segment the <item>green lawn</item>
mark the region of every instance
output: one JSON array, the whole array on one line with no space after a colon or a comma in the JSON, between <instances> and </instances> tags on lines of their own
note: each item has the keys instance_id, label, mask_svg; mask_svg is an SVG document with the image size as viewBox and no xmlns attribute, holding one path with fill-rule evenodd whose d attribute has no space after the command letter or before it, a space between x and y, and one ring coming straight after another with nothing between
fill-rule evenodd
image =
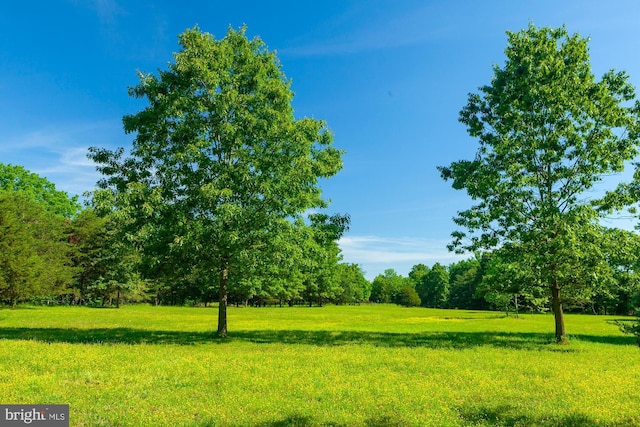
<instances>
[{"instance_id":1,"label":"green lawn","mask_svg":"<svg viewBox=\"0 0 640 427\"><path fill-rule=\"evenodd\" d=\"M358 306L311 308L229 308L229 339L214 339L217 315L216 309L128 306L117 309L63 308L0 309L0 403L69 403L72 426L387 426L640 426L640 352L632 337L622 335L613 322L617 317L568 315L566 321L571 344L567 346L554 345L552 315L525 315L517 319L496 313L362 305Z\"/></svg>"}]
</instances>

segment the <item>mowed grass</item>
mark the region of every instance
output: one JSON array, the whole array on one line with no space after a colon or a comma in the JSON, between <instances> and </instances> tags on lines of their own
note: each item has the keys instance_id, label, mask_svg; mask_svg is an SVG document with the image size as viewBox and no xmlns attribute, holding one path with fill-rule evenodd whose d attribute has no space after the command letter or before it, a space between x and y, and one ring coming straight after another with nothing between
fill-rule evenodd
<instances>
[{"instance_id":1,"label":"mowed grass","mask_svg":"<svg viewBox=\"0 0 640 427\"><path fill-rule=\"evenodd\" d=\"M614 322L618 317L570 315L565 319L572 344L563 347L553 343L553 316L525 314L518 319L498 313L367 305L317 308L229 308L229 339L215 339L217 309L129 306L118 309L97 309L78 307L0 309L0 403L69 403L72 426L502 426L640 426L640 351L632 338L621 334Z\"/></svg>"}]
</instances>

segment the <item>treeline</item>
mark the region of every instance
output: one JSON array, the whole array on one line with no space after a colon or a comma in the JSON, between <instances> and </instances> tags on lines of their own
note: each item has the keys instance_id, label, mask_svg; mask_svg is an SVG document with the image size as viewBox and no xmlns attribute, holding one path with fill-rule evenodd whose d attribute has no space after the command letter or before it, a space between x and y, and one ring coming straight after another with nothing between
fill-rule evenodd
<instances>
[{"instance_id":1,"label":"treeline","mask_svg":"<svg viewBox=\"0 0 640 427\"><path fill-rule=\"evenodd\" d=\"M168 256L163 259L146 256L127 235L114 216L100 213L92 207L82 207L75 198L69 198L65 192L57 191L51 182L19 166L0 164L0 302L14 306L22 302L54 304L114 305L144 302L167 305L204 305L217 301L218 293L216 275L201 274L188 263ZM336 240L346 227L347 217L313 214L306 224L293 224L277 236L288 242L272 242L265 250L264 258L248 260L242 271L231 271L230 275L240 283L230 291L229 303L246 305L287 304L351 304L369 300L371 286L358 265L343 263Z\"/></svg>"},{"instance_id":2,"label":"treeline","mask_svg":"<svg viewBox=\"0 0 640 427\"><path fill-rule=\"evenodd\" d=\"M526 256L507 246L501 250L476 254L472 258L453 263L447 266L436 263L431 267L421 264L414 265L407 277L400 276L394 269L389 269L375 278L372 283L371 302L394 303L407 306L480 310L500 310L517 315L520 311L535 312L550 311L550 299L547 289L535 276L535 267L528 265ZM565 310L585 313L630 315L635 313L640 303L640 236L630 231L602 228L599 237L600 254L604 262L598 265L587 275L576 275L567 279L572 285L563 299Z\"/></svg>"},{"instance_id":3,"label":"treeline","mask_svg":"<svg viewBox=\"0 0 640 427\"><path fill-rule=\"evenodd\" d=\"M218 276L199 272L191 263L166 251L164 257L145 255L135 240L130 238L114 214L105 214L90 206L82 207L75 198L70 198L45 179L20 167L0 164L0 302L13 306L23 302L53 304L81 304L97 306L117 306L122 303L148 303L160 305L206 305L218 301ZM229 304L250 306L348 304L368 302L443 308L540 312L550 310L548 291L536 281L533 267L513 248L475 254L472 258L445 266L437 263L430 267L417 263L405 278L390 268L369 283L359 265L343 263L337 241L348 226L348 217L312 214L306 223L290 223L266 246L262 257L247 258L241 269L229 271L234 284L229 293ZM640 301L640 236L630 231L603 228L599 237L602 258L607 261L588 275L573 278L572 293L565 296L565 306L567 310L600 314L632 314Z\"/></svg>"}]
</instances>

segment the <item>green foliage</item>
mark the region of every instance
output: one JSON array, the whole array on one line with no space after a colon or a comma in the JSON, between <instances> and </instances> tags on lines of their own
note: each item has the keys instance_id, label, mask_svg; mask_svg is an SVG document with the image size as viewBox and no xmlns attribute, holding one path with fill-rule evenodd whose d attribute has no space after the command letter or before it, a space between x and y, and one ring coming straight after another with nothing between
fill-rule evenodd
<instances>
[{"instance_id":1,"label":"green foliage","mask_svg":"<svg viewBox=\"0 0 640 427\"><path fill-rule=\"evenodd\" d=\"M193 28L178 36L181 48L167 68L156 75L140 73L140 84L130 89L131 96L147 99L149 105L141 112L123 117L125 131L136 135L130 157L123 158L124 150L90 149L90 155L105 177L99 184L105 191L97 199L107 201L107 207L115 210L115 219L126 227L127 233L142 249L150 270L159 273L165 265L179 266L175 273L184 277L196 272L204 283L217 283L220 304L219 335L226 335L226 304L229 292L258 285L243 264L247 260L265 259L265 247L271 247L283 220L300 217L306 209L326 207L317 180L333 176L342 168L341 151L332 147L332 136L323 121L307 118L295 119L291 105L293 93L276 57L259 38L247 40L244 28L238 31L230 29L223 39L216 40L212 35Z\"/></svg>"},{"instance_id":2,"label":"green foliage","mask_svg":"<svg viewBox=\"0 0 640 427\"><path fill-rule=\"evenodd\" d=\"M635 321L622 321L618 320L616 323L620 328L621 331L626 334L630 334L635 335L636 339L636 343L640 346L640 316L639 314Z\"/></svg>"},{"instance_id":3,"label":"green foliage","mask_svg":"<svg viewBox=\"0 0 640 427\"><path fill-rule=\"evenodd\" d=\"M66 229L66 220L59 216L52 215L40 204L34 201L27 195L20 192L8 191L0 191L0 300L15 306L19 302L27 301L35 297L46 297L53 298L66 292L73 279L74 271L70 264L70 251Z\"/></svg>"},{"instance_id":4,"label":"green foliage","mask_svg":"<svg viewBox=\"0 0 640 427\"><path fill-rule=\"evenodd\" d=\"M508 313L512 307L517 317L520 307L535 311L545 311L548 301L548 297L544 284L539 284L537 275L533 273L535 266L526 263L530 259L524 251L512 244L506 244L505 246L492 252L488 257L485 273L478 288L479 293L483 295L486 301L491 303L497 309L503 309Z\"/></svg>"},{"instance_id":5,"label":"green foliage","mask_svg":"<svg viewBox=\"0 0 640 427\"><path fill-rule=\"evenodd\" d=\"M628 315L633 313L637 303L636 299L640 296L640 236L632 232L618 229L606 229L601 240L601 246L607 260L612 276L608 286L600 286L591 300L592 309L594 313Z\"/></svg>"},{"instance_id":6,"label":"green foliage","mask_svg":"<svg viewBox=\"0 0 640 427\"><path fill-rule=\"evenodd\" d=\"M444 266L436 262L431 269L416 286L416 290L421 299L422 305L434 308L444 308L447 303L449 292L449 274L445 266Z\"/></svg>"},{"instance_id":7,"label":"green foliage","mask_svg":"<svg viewBox=\"0 0 640 427\"><path fill-rule=\"evenodd\" d=\"M480 286L482 282L487 261L487 256L478 254L475 258L460 261L449 265L448 269L450 278L449 295L447 303L448 307L464 309L487 309L489 308L481 294Z\"/></svg>"},{"instance_id":8,"label":"green foliage","mask_svg":"<svg viewBox=\"0 0 640 427\"><path fill-rule=\"evenodd\" d=\"M38 175L27 170L20 166L0 163L0 191L9 191L22 193L31 200L40 204L49 212L67 218L72 218L80 209L77 196L69 197L66 192L56 190L55 185L46 179Z\"/></svg>"},{"instance_id":9,"label":"green foliage","mask_svg":"<svg viewBox=\"0 0 640 427\"><path fill-rule=\"evenodd\" d=\"M371 284L364 276L364 274L360 266L356 264L341 263L337 265L340 289L340 292L333 301L339 304L345 304L360 303L369 300L371 293Z\"/></svg>"},{"instance_id":10,"label":"green foliage","mask_svg":"<svg viewBox=\"0 0 640 427\"><path fill-rule=\"evenodd\" d=\"M396 299L398 304L407 307L416 307L421 305L421 301L420 297L414 288L410 285L404 285L400 291Z\"/></svg>"},{"instance_id":11,"label":"green foliage","mask_svg":"<svg viewBox=\"0 0 640 427\"><path fill-rule=\"evenodd\" d=\"M75 217L72 223L72 228L71 241L73 250L72 255L72 260L75 266L78 270L75 297L80 301L89 295L89 288L96 280L106 275L109 265L105 262L105 258L109 257L109 248L108 246L110 221L105 217L98 216L94 210L89 208L82 211Z\"/></svg>"},{"instance_id":12,"label":"green foliage","mask_svg":"<svg viewBox=\"0 0 640 427\"><path fill-rule=\"evenodd\" d=\"M304 278L304 289L303 294L304 298L310 305L314 302L321 306L325 301L336 300L343 291L338 269L338 262L342 259L337 241L349 227L350 219L348 215L343 216L338 214L331 216L323 214L313 214L309 216L310 226L305 226L310 233L310 237L303 243L305 249L302 254L305 258L304 267L302 271Z\"/></svg>"},{"instance_id":13,"label":"green foliage","mask_svg":"<svg viewBox=\"0 0 640 427\"><path fill-rule=\"evenodd\" d=\"M633 217L640 218L640 162L632 162L635 168L634 174L631 182L622 182L612 191L607 192L602 199L598 201L596 205L600 212L609 214L610 213L625 210ZM635 227L640 227L640 224Z\"/></svg>"},{"instance_id":14,"label":"green foliage","mask_svg":"<svg viewBox=\"0 0 640 427\"><path fill-rule=\"evenodd\" d=\"M395 302L401 290L407 282L406 280L393 269L387 269L384 273L375 277L372 283L371 294L370 298L371 302L382 303L388 303Z\"/></svg>"},{"instance_id":15,"label":"green foliage","mask_svg":"<svg viewBox=\"0 0 640 427\"><path fill-rule=\"evenodd\" d=\"M567 33L566 29L537 28L531 24L528 29L515 33L508 32L507 59L503 67L495 67L491 85L481 87L478 93L469 95L467 104L460 113L460 121L466 125L469 134L480 142L474 161L461 160L439 169L443 178L451 181L454 189L464 189L478 204L457 214L456 224L467 229L468 233L456 230L451 248L459 251L498 247L512 242L526 253L537 283L551 291L553 308L556 315L556 337L560 342L566 339L562 310L561 289L577 284L584 290L587 284L579 279L581 261L599 265L598 247L591 239L596 233L597 216L591 204L584 201L584 194L606 175L622 171L625 161L632 160L638 153L640 110L626 72L609 71L597 82L591 71L586 39Z\"/></svg>"},{"instance_id":16,"label":"green foliage","mask_svg":"<svg viewBox=\"0 0 640 427\"><path fill-rule=\"evenodd\" d=\"M72 222L72 260L77 270L77 282L74 297L74 302L105 305L107 301L114 302L118 305L123 298L129 301L142 301L145 285L142 281L138 272L140 265L139 255L134 246L122 240L118 226L110 216L99 216L94 209L89 208L80 212Z\"/></svg>"},{"instance_id":17,"label":"green foliage","mask_svg":"<svg viewBox=\"0 0 640 427\"><path fill-rule=\"evenodd\" d=\"M424 264L420 263L415 265L414 265L409 273L408 277L411 283L411 285L415 290L419 285L429 273L430 271L429 267Z\"/></svg>"}]
</instances>

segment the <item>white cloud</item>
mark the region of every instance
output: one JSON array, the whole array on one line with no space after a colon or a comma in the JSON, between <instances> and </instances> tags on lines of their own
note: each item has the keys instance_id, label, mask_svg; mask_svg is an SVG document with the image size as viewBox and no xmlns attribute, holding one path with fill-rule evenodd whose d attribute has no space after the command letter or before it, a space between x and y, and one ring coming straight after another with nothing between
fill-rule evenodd
<instances>
[{"instance_id":1,"label":"white cloud","mask_svg":"<svg viewBox=\"0 0 640 427\"><path fill-rule=\"evenodd\" d=\"M392 268L401 274L407 275L413 265L420 263L431 265L437 262L448 264L457 260L469 257L454 254L448 251L446 245L450 242L446 240L440 240L408 237L394 238L375 236L344 236L338 242L346 262L360 264L365 271L367 278L371 279L388 268Z\"/></svg>"},{"instance_id":2,"label":"white cloud","mask_svg":"<svg viewBox=\"0 0 640 427\"><path fill-rule=\"evenodd\" d=\"M9 163L22 166L30 171L46 178L55 184L57 189L64 191L72 195L79 195L94 188L99 176L92 161L87 156L89 146L109 147L118 144L123 137L120 123L113 121L100 121L94 122L49 126L22 133L16 132L7 138L0 148L3 163Z\"/></svg>"}]
</instances>

